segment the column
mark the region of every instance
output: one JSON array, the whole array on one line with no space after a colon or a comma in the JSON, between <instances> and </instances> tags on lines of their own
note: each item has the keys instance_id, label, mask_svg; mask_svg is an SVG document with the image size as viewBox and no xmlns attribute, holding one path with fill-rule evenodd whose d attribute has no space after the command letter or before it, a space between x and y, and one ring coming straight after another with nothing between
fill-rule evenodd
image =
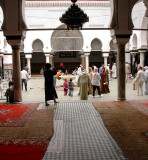
<instances>
[{"instance_id":1,"label":"column","mask_svg":"<svg viewBox=\"0 0 148 160\"><path fill-rule=\"evenodd\" d=\"M29 68L29 78L31 78L31 61L30 61L32 57L32 54L26 54L25 57L27 60L27 64Z\"/></svg>"},{"instance_id":2,"label":"column","mask_svg":"<svg viewBox=\"0 0 148 160\"><path fill-rule=\"evenodd\" d=\"M88 73L89 69L89 57L90 53L85 53L85 68L87 71Z\"/></svg>"},{"instance_id":3,"label":"column","mask_svg":"<svg viewBox=\"0 0 148 160\"><path fill-rule=\"evenodd\" d=\"M45 54L46 58L46 63L49 63L49 54Z\"/></svg>"},{"instance_id":4,"label":"column","mask_svg":"<svg viewBox=\"0 0 148 160\"><path fill-rule=\"evenodd\" d=\"M84 65L84 68L86 68L85 61L85 56L83 55L81 55L81 63L83 67Z\"/></svg>"},{"instance_id":5,"label":"column","mask_svg":"<svg viewBox=\"0 0 148 160\"><path fill-rule=\"evenodd\" d=\"M131 52L132 58L132 76L135 76L135 57L137 53L136 50L135 52Z\"/></svg>"},{"instance_id":6,"label":"column","mask_svg":"<svg viewBox=\"0 0 148 160\"><path fill-rule=\"evenodd\" d=\"M103 53L104 61L104 66L106 69L107 65L107 58L109 57L109 53Z\"/></svg>"},{"instance_id":7,"label":"column","mask_svg":"<svg viewBox=\"0 0 148 160\"><path fill-rule=\"evenodd\" d=\"M114 53L115 57L115 62L113 63L116 63L116 66L118 62L117 61L117 53Z\"/></svg>"},{"instance_id":8,"label":"column","mask_svg":"<svg viewBox=\"0 0 148 160\"><path fill-rule=\"evenodd\" d=\"M117 78L118 92L117 97L118 95L117 99L120 100L126 100L125 91L125 47L126 43L122 42L117 42L117 47L118 51L117 56L117 65L118 63L117 72L118 73Z\"/></svg>"},{"instance_id":9,"label":"column","mask_svg":"<svg viewBox=\"0 0 148 160\"><path fill-rule=\"evenodd\" d=\"M143 69L144 65L145 57L145 52L147 51L143 50L139 50L140 54L140 65Z\"/></svg>"},{"instance_id":10,"label":"column","mask_svg":"<svg viewBox=\"0 0 148 160\"><path fill-rule=\"evenodd\" d=\"M109 63L112 68L112 55L109 55Z\"/></svg>"},{"instance_id":11,"label":"column","mask_svg":"<svg viewBox=\"0 0 148 160\"><path fill-rule=\"evenodd\" d=\"M22 100L21 84L21 76L20 72L21 74L20 59L20 45L12 45L11 48L12 46L12 50L13 66L13 75L14 91L14 101L17 102L21 102Z\"/></svg>"},{"instance_id":12,"label":"column","mask_svg":"<svg viewBox=\"0 0 148 160\"><path fill-rule=\"evenodd\" d=\"M53 54L52 61L52 67L55 67L55 62L54 64L55 60L55 56Z\"/></svg>"},{"instance_id":13,"label":"column","mask_svg":"<svg viewBox=\"0 0 148 160\"><path fill-rule=\"evenodd\" d=\"M53 55L49 55L49 63L52 65L50 66L54 66L53 63Z\"/></svg>"},{"instance_id":14,"label":"column","mask_svg":"<svg viewBox=\"0 0 148 160\"><path fill-rule=\"evenodd\" d=\"M4 54L0 53L0 81L3 77L3 55Z\"/></svg>"}]
</instances>

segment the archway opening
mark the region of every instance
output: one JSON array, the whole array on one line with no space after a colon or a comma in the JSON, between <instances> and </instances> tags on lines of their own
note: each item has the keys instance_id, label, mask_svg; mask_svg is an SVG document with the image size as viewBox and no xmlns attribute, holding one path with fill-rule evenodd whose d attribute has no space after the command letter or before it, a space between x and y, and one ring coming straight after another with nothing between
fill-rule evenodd
<instances>
[{"instance_id":1,"label":"archway opening","mask_svg":"<svg viewBox=\"0 0 148 160\"><path fill-rule=\"evenodd\" d=\"M46 58L43 52L43 42L39 39L37 39L33 42L32 47L33 51L32 55L31 64L31 73L34 74L40 74L40 72L41 68L45 66L46 60Z\"/></svg>"},{"instance_id":2,"label":"archway opening","mask_svg":"<svg viewBox=\"0 0 148 160\"><path fill-rule=\"evenodd\" d=\"M114 44L113 39L111 40L109 46L110 44L110 50L109 59L109 63L112 67L114 63L117 63L117 47L115 43Z\"/></svg>"},{"instance_id":3,"label":"archway opening","mask_svg":"<svg viewBox=\"0 0 148 160\"><path fill-rule=\"evenodd\" d=\"M143 23L143 18L145 17L146 9L145 5L144 5L143 1L139 0L134 6L132 10L131 17L132 17L132 21L134 26L134 28L139 29L147 29L147 26L144 26Z\"/></svg>"},{"instance_id":4,"label":"archway opening","mask_svg":"<svg viewBox=\"0 0 148 160\"><path fill-rule=\"evenodd\" d=\"M102 42L97 38L96 38L92 40L91 45L91 50L89 60L89 65L92 66L94 65L98 67L102 65L100 64L104 62L104 60L102 56Z\"/></svg>"}]
</instances>

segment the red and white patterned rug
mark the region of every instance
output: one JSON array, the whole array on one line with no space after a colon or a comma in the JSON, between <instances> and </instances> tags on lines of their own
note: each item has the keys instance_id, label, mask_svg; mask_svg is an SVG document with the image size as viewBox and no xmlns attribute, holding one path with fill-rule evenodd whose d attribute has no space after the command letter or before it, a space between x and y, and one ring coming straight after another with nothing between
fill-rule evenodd
<instances>
[{"instance_id":1,"label":"red and white patterned rug","mask_svg":"<svg viewBox=\"0 0 148 160\"><path fill-rule=\"evenodd\" d=\"M148 100L136 100L138 101L134 100L136 101L128 101L128 103L130 103L132 107L136 109L142 113L146 115L148 115Z\"/></svg>"},{"instance_id":2,"label":"red and white patterned rug","mask_svg":"<svg viewBox=\"0 0 148 160\"><path fill-rule=\"evenodd\" d=\"M17 127L24 126L25 121L27 120L29 116L34 112L32 111L35 111L38 105L39 104L10 104L12 105L8 104L0 104L0 127L8 127L6 126Z\"/></svg>"}]
</instances>

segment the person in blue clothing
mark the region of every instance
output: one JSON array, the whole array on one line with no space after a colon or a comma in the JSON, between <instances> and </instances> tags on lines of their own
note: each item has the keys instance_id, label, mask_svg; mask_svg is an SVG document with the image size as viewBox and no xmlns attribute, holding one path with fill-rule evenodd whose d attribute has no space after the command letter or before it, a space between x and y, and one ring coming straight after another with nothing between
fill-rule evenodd
<instances>
[{"instance_id":1,"label":"person in blue clothing","mask_svg":"<svg viewBox=\"0 0 148 160\"><path fill-rule=\"evenodd\" d=\"M29 68L27 63L25 67L24 67L26 72L29 74Z\"/></svg>"},{"instance_id":2,"label":"person in blue clothing","mask_svg":"<svg viewBox=\"0 0 148 160\"><path fill-rule=\"evenodd\" d=\"M99 69L99 73L101 77L102 74L102 69L104 68L104 64L103 63Z\"/></svg>"}]
</instances>

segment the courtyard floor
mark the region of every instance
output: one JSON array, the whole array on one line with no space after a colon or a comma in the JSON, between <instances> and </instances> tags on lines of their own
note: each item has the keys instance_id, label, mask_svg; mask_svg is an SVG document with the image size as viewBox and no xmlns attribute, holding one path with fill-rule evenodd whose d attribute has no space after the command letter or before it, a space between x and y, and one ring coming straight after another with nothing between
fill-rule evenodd
<instances>
[{"instance_id":1,"label":"courtyard floor","mask_svg":"<svg viewBox=\"0 0 148 160\"><path fill-rule=\"evenodd\" d=\"M45 97L44 88L44 78L42 77L32 77L28 82L28 90L27 92L25 91L22 92L23 98L23 102L44 102ZM95 98L91 95L88 96L88 100L84 102L93 101L116 101L117 99L117 79L113 79L111 78L110 82L109 80L109 85L110 93L108 94L102 94L104 95L100 98L97 94ZM64 96L64 93L62 85L64 81L61 79L62 80L57 80L56 91L57 91L58 99L60 102L64 102L73 101L73 102L81 100L80 99L79 95L78 97L79 88L77 87L75 87L74 93L73 97L68 96ZM126 100L141 100L148 99L148 95L138 96L136 96L136 90L133 90L132 81L133 80L128 80L128 82L126 84ZM51 103L53 103L52 100ZM74 81L75 83L75 80Z\"/></svg>"}]
</instances>

